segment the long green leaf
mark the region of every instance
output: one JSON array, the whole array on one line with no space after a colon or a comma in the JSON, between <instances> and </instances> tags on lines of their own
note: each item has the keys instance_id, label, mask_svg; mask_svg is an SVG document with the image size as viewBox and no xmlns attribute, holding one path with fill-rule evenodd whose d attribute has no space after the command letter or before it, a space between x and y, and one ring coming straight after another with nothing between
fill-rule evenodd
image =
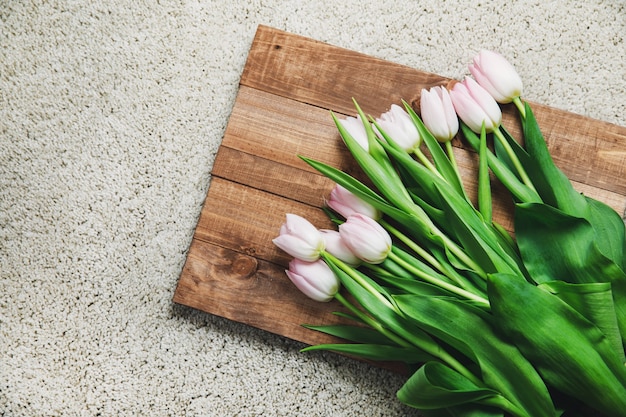
<instances>
[{"instance_id":1,"label":"long green leaf","mask_svg":"<svg viewBox=\"0 0 626 417\"><path fill-rule=\"evenodd\" d=\"M594 229L596 244L601 253L621 267L622 270L626 271L626 230L624 221L617 212L607 205L592 198L586 197L590 210L587 219Z\"/></svg>"},{"instance_id":2,"label":"long green leaf","mask_svg":"<svg viewBox=\"0 0 626 417\"><path fill-rule=\"evenodd\" d=\"M607 282L580 284L573 284L562 281L552 281L540 285L540 288L546 289L568 304L586 318L597 326L605 335L609 339L614 351L619 355L621 362L626 362L625 356L611 289L611 284Z\"/></svg>"},{"instance_id":3,"label":"long green leaf","mask_svg":"<svg viewBox=\"0 0 626 417\"><path fill-rule=\"evenodd\" d=\"M312 325L304 324L303 327L347 340L353 342L358 343L397 346L397 344L377 331L371 328L351 325Z\"/></svg>"},{"instance_id":4,"label":"long green leaf","mask_svg":"<svg viewBox=\"0 0 626 417\"><path fill-rule=\"evenodd\" d=\"M358 343L353 343L339 344L323 344L307 347L301 350L303 352L321 350L331 351L355 356L360 358L377 361L392 361L401 362L409 364L420 364L433 359L432 356L427 354L420 350L413 347L402 347L385 345Z\"/></svg>"},{"instance_id":5,"label":"long green leaf","mask_svg":"<svg viewBox=\"0 0 626 417\"><path fill-rule=\"evenodd\" d=\"M535 282L541 283L558 280L575 283L611 282L613 298L622 340L626 342L626 275L620 266L604 255L598 248L595 237L595 231L588 221L582 218L574 217L545 204L519 204L515 212L515 225L516 235L521 254L528 271Z\"/></svg>"},{"instance_id":6,"label":"long green leaf","mask_svg":"<svg viewBox=\"0 0 626 417\"><path fill-rule=\"evenodd\" d=\"M479 387L463 376L443 364L436 362L428 362L421 367L410 377L397 394L398 398L405 404L420 409L437 409L446 408L457 405L475 403L488 398L497 396L499 392L483 387Z\"/></svg>"},{"instance_id":7,"label":"long green leaf","mask_svg":"<svg viewBox=\"0 0 626 417\"><path fill-rule=\"evenodd\" d=\"M490 388L499 392L509 401L532 416L555 416L556 412L547 389L534 368L524 357L516 347L503 338L494 330L491 317L480 309L454 299L413 295L400 295L394 297L399 308L408 316L414 319L424 330L453 347L475 361L479 366L483 381Z\"/></svg>"},{"instance_id":8,"label":"long green leaf","mask_svg":"<svg viewBox=\"0 0 626 417\"><path fill-rule=\"evenodd\" d=\"M329 266L337 276L346 289L362 307L365 311L369 314L382 326L410 343L414 346L429 352L437 351L440 348L433 338L402 316L392 308L382 303L379 298L364 288L346 273L330 262ZM375 283L367 276L357 271L358 273L362 275L362 279L375 286L381 290L385 297L391 298L379 285Z\"/></svg>"},{"instance_id":9,"label":"long green leaf","mask_svg":"<svg viewBox=\"0 0 626 417\"><path fill-rule=\"evenodd\" d=\"M547 204L560 209L569 214L580 217L584 217L588 211L587 203L582 195L574 189L570 181L560 169L555 165L542 133L529 104L525 102L525 116L522 121L525 148L529 158L524 162L525 168L543 201Z\"/></svg>"},{"instance_id":10,"label":"long green leaf","mask_svg":"<svg viewBox=\"0 0 626 417\"><path fill-rule=\"evenodd\" d=\"M495 274L490 276L488 283L489 294L496 325L511 342L515 343L540 373L548 386L582 401L589 406L611 417L626 417L626 368L612 348L611 343L598 328L569 305L552 294L533 285L518 277L504 274Z\"/></svg>"},{"instance_id":11,"label":"long green leaf","mask_svg":"<svg viewBox=\"0 0 626 417\"><path fill-rule=\"evenodd\" d=\"M346 173L326 164L300 155L300 158L312 167L331 180L345 188L366 202L370 204L382 212L399 221L407 223L412 222L411 216L400 210L393 205L387 202L385 199L358 180Z\"/></svg>"}]
</instances>

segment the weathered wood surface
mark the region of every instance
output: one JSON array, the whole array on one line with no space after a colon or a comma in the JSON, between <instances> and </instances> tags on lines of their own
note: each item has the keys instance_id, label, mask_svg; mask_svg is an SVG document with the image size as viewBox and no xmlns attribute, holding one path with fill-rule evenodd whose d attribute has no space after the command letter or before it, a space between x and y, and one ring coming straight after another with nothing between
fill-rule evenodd
<instances>
[{"instance_id":1,"label":"weathered wood surface","mask_svg":"<svg viewBox=\"0 0 626 417\"><path fill-rule=\"evenodd\" d=\"M448 79L260 25L251 47L241 80L239 92L220 148L213 167L211 184L174 297L175 302L256 327L309 344L329 342L333 338L302 328L302 323L327 324L341 321L331 313L341 309L337 303L315 303L299 293L283 273L289 258L271 243L288 212L302 215L319 227L331 226L320 209L333 184L302 162L297 155L311 157L357 175L359 170L344 148L328 111L353 116L352 97L356 98L365 112L377 116L402 99L410 103L418 102L421 89L448 83ZM555 161L574 183L578 190L607 203L621 214L626 207L626 128L536 104L532 105ZM455 138L456 153L468 190L474 190L477 158ZM509 197L503 191L496 201L494 218L510 229L511 225ZM505 125L516 136L519 132L512 109L505 109Z\"/></svg>"}]
</instances>

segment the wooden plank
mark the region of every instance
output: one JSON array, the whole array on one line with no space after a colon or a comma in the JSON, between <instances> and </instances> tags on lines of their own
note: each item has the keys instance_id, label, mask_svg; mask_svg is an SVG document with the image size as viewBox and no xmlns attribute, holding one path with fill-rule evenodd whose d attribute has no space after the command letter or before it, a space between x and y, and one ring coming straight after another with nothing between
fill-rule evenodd
<instances>
[{"instance_id":1,"label":"wooden plank","mask_svg":"<svg viewBox=\"0 0 626 417\"><path fill-rule=\"evenodd\" d=\"M240 89L220 148L213 167L211 184L174 297L175 302L250 325L310 344L333 342L333 338L301 328L302 323L332 323L339 319L329 312L342 309L337 303L317 304L298 292L283 273L290 258L271 243L288 212L303 215L319 227L332 227L320 208L333 185L298 158L298 154L320 160L360 177L360 170L345 150L329 113L329 109L341 115L354 114L351 97L356 97L365 111L376 116L401 99L417 103L420 88L447 83L447 79L284 32L261 26L253 42L242 77ZM532 105L556 162L572 180L579 191L605 202L622 214L626 208L626 184L623 180L626 167L626 128L590 119L537 104ZM455 151L468 191L474 194L477 156L457 139ZM511 230L511 201L504 189L496 187L494 217ZM515 136L520 130L509 108L505 113L507 127Z\"/></svg>"},{"instance_id":2,"label":"wooden plank","mask_svg":"<svg viewBox=\"0 0 626 417\"><path fill-rule=\"evenodd\" d=\"M259 26L242 75L241 84L279 96L289 97L305 103L347 114L354 114L352 98L356 98L366 113L378 114L386 110L391 103L397 103L403 98L410 103L419 98L420 89L425 86L447 83L447 79L438 75L415 70L415 69L372 57L264 26Z\"/></svg>"},{"instance_id":3,"label":"wooden plank","mask_svg":"<svg viewBox=\"0 0 626 417\"><path fill-rule=\"evenodd\" d=\"M174 297L174 301L200 310L278 334L285 335L307 344L316 344L339 340L304 328L300 324L338 324L346 321L331 313L345 310L335 303L319 303L302 296L299 292L289 281L282 268L275 264L200 240L194 239L190 248L182 273L185 278L180 280ZM298 306L294 309L294 300L298 300ZM215 279L224 275L229 279Z\"/></svg>"},{"instance_id":4,"label":"wooden plank","mask_svg":"<svg viewBox=\"0 0 626 417\"><path fill-rule=\"evenodd\" d=\"M333 228L332 224L320 208L290 200L270 193L218 178L214 178L210 187L207 201L201 213L194 238L215 244L251 256L281 265L287 265L289 257L271 243L272 239L278 235L279 228L285 220L285 213L294 213L306 218L319 228Z\"/></svg>"}]
</instances>

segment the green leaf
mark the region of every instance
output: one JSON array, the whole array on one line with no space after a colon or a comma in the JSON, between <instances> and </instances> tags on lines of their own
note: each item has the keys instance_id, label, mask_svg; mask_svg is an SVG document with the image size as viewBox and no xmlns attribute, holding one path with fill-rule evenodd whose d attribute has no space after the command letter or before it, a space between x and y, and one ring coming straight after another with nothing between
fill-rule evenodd
<instances>
[{"instance_id":1,"label":"green leaf","mask_svg":"<svg viewBox=\"0 0 626 417\"><path fill-rule=\"evenodd\" d=\"M345 188L363 200L394 219L405 224L414 224L415 220L413 217L400 210L393 205L389 203L383 198L364 184L348 174L324 163L308 158L301 156L299 157L312 167L331 180Z\"/></svg>"},{"instance_id":2,"label":"green leaf","mask_svg":"<svg viewBox=\"0 0 626 417\"><path fill-rule=\"evenodd\" d=\"M412 375L398 392L397 395L401 402L415 408L422 409L440 409L462 404L475 403L488 398L497 396L499 392L483 387L479 387L457 372L438 362L428 362Z\"/></svg>"},{"instance_id":3,"label":"green leaf","mask_svg":"<svg viewBox=\"0 0 626 417\"><path fill-rule=\"evenodd\" d=\"M505 274L494 274L489 277L488 286L494 321L508 339L516 344L520 350L535 367L549 386L580 400L601 412L612 417L626 416L626 368L612 348L611 343L597 327L565 302L546 291L533 285L518 277Z\"/></svg>"},{"instance_id":4,"label":"green leaf","mask_svg":"<svg viewBox=\"0 0 626 417\"><path fill-rule=\"evenodd\" d=\"M526 170L543 201L547 204L560 209L573 216L584 217L588 209L587 203L582 195L574 189L571 183L564 173L555 165L539 126L529 105L525 103L526 116L522 120L525 148L529 156L523 163Z\"/></svg>"},{"instance_id":5,"label":"green leaf","mask_svg":"<svg viewBox=\"0 0 626 417\"><path fill-rule=\"evenodd\" d=\"M380 145L377 136L372 127L372 125L369 121L370 118L363 112L357 101L353 98L352 100L354 105L366 131L368 144L368 154L391 176L389 178L398 179L391 163L383 149ZM346 141L345 135L351 136L343 127L338 124L341 136ZM351 152L353 152L353 144L346 143ZM362 148L359 144L359 148L362 149Z\"/></svg>"},{"instance_id":6,"label":"green leaf","mask_svg":"<svg viewBox=\"0 0 626 417\"><path fill-rule=\"evenodd\" d=\"M519 204L515 211L515 224L516 236L522 257L527 268L532 277L539 283L560 279L569 282L577 283L592 282L610 282L625 278L624 273L619 266L601 253L596 244L595 231L587 220L569 215L559 210L544 204Z\"/></svg>"},{"instance_id":7,"label":"green leaf","mask_svg":"<svg viewBox=\"0 0 626 417\"><path fill-rule=\"evenodd\" d=\"M494 329L491 316L480 309L454 299L427 296L407 295L393 296L399 308L425 331L459 351L479 365L482 378L487 387L497 391L512 404L525 411L531 416L552 416L556 415L549 393L542 380L534 368L516 347L500 336Z\"/></svg>"},{"instance_id":8,"label":"green leaf","mask_svg":"<svg viewBox=\"0 0 626 417\"><path fill-rule=\"evenodd\" d=\"M591 198L586 197L590 210L587 219L594 229L596 245L601 253L608 258L614 261L622 270L626 271L626 234L624 221L618 213L606 204Z\"/></svg>"},{"instance_id":9,"label":"green leaf","mask_svg":"<svg viewBox=\"0 0 626 417\"><path fill-rule=\"evenodd\" d=\"M397 346L397 344L386 337L376 330L366 327L347 325L311 325L305 324L303 327L347 340L352 342L368 344L381 344L393 346Z\"/></svg>"},{"instance_id":10,"label":"green leaf","mask_svg":"<svg viewBox=\"0 0 626 417\"><path fill-rule=\"evenodd\" d=\"M413 347L404 347L384 345L359 343L349 343L347 344L323 344L307 347L301 350L303 352L321 350L332 351L355 356L361 358L376 361L392 361L401 362L409 364L417 364L434 359L429 355L422 351Z\"/></svg>"},{"instance_id":11,"label":"green leaf","mask_svg":"<svg viewBox=\"0 0 626 417\"><path fill-rule=\"evenodd\" d=\"M626 339L626 275L620 267L600 251L596 242L596 232L588 221L582 218L574 217L545 204L519 204L515 212L515 227L517 240L524 263L533 280L538 283L560 280L573 283L610 282L622 340Z\"/></svg>"},{"instance_id":12,"label":"green leaf","mask_svg":"<svg viewBox=\"0 0 626 417\"><path fill-rule=\"evenodd\" d=\"M561 281L552 281L540 285L539 287L547 290L561 299L598 327L610 341L614 351L619 355L621 362L626 362L621 336L619 329L616 312L614 306L611 288L611 284L607 282L582 284L573 284Z\"/></svg>"}]
</instances>

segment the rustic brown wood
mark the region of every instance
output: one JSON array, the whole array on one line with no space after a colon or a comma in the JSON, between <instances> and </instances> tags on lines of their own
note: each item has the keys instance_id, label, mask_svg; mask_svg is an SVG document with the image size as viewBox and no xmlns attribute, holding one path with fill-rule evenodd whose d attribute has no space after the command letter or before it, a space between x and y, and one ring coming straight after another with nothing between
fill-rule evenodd
<instances>
[{"instance_id":1,"label":"rustic brown wood","mask_svg":"<svg viewBox=\"0 0 626 417\"><path fill-rule=\"evenodd\" d=\"M329 341L329 337L302 327L301 324L333 324L339 322L339 317L330 313L335 310L343 312L343 307L315 302L302 296L293 285L284 285L284 271L275 264L212 244L195 238L190 248L188 257L183 270L184 279L180 281L176 291L176 300L184 300L185 305L201 310L219 311L222 316L295 339L310 345ZM219 300L219 306L212 306L206 300ZM298 301L298 309L293 308L294 299Z\"/></svg>"},{"instance_id":2,"label":"rustic brown wood","mask_svg":"<svg viewBox=\"0 0 626 417\"><path fill-rule=\"evenodd\" d=\"M330 115L331 110L339 115L355 114L351 98L355 97L366 112L376 116L401 99L416 103L421 89L449 82L445 78L270 28L260 26L253 42L241 80L240 89L220 148L213 167L211 184L174 297L175 302L250 325L309 344L325 343L336 339L302 328L301 323L337 323L343 320L330 313L342 308L336 303L315 303L298 292L283 273L290 258L271 244L287 212L303 215L319 227L332 227L320 208L333 185L297 157L302 155L322 161L360 177L360 171L343 146ZM621 214L626 208L626 128L583 117L537 104L532 105L555 161L572 180L577 189L608 204ZM455 139L457 159L470 195L475 191L476 155ZM511 203L507 192L496 186L494 217L511 230ZM505 124L514 135L520 134L512 109L505 109Z\"/></svg>"}]
</instances>

